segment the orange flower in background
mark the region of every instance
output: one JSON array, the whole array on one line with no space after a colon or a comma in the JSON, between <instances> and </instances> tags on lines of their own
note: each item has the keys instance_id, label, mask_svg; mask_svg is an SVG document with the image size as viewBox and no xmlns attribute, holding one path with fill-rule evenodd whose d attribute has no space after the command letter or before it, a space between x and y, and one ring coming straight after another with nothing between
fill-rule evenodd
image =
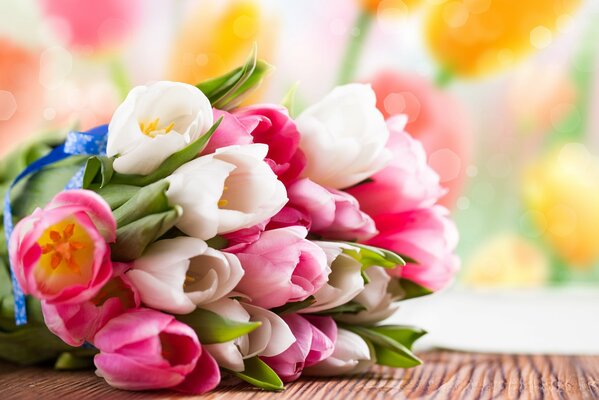
<instances>
[{"instance_id":1,"label":"orange flower in background","mask_svg":"<svg viewBox=\"0 0 599 400\"><path fill-rule=\"evenodd\" d=\"M359 0L361 7L365 10L373 14L379 13L384 15L388 13L403 12L411 10L422 3L422 0Z\"/></svg>"},{"instance_id":2,"label":"orange flower in background","mask_svg":"<svg viewBox=\"0 0 599 400\"><path fill-rule=\"evenodd\" d=\"M0 156L5 155L28 136L33 135L42 115L43 91L38 79L39 73L39 55L35 52L22 47L4 38L0 38Z\"/></svg>"},{"instance_id":3,"label":"orange flower in background","mask_svg":"<svg viewBox=\"0 0 599 400\"><path fill-rule=\"evenodd\" d=\"M426 24L426 37L430 50L439 63L450 73L467 76L478 76L488 74L507 67L533 51L547 46L552 42L556 29L561 27L570 20L570 14L579 6L580 0L443 0L432 6L429 11Z\"/></svg>"},{"instance_id":4,"label":"orange flower in background","mask_svg":"<svg viewBox=\"0 0 599 400\"><path fill-rule=\"evenodd\" d=\"M428 80L416 74L387 70L379 73L370 80L377 97L377 107L386 118L398 114L405 114L409 117L405 130L423 143L428 156L428 161L431 166L440 176L442 186L446 187L449 191L447 195L440 199L440 203L451 208L461 194L466 180L466 170L471 161L472 145L470 124L464 110L455 98L437 88Z\"/></svg>"},{"instance_id":5,"label":"orange flower in background","mask_svg":"<svg viewBox=\"0 0 599 400\"><path fill-rule=\"evenodd\" d=\"M571 267L586 268L599 259L599 236L597 232L599 224L599 159L589 153L584 145L576 143L569 143L556 150L530 168L524 182L524 198L529 210L527 214L535 223L542 236L554 249L559 256Z\"/></svg>"},{"instance_id":6,"label":"orange flower in background","mask_svg":"<svg viewBox=\"0 0 599 400\"><path fill-rule=\"evenodd\" d=\"M276 19L266 10L260 7L258 2L253 0L235 0L230 2L210 1L201 1L199 8L195 9L185 23L175 44L172 58L170 63L168 75L170 79L193 84L222 74L242 64L250 53L256 42L258 46L258 57L266 61L272 59L275 37L277 36Z\"/></svg>"}]
</instances>

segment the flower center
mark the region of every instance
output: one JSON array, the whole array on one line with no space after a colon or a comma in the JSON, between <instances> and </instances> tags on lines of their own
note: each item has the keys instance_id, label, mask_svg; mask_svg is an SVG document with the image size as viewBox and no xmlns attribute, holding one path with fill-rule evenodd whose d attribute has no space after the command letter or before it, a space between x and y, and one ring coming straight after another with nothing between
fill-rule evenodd
<instances>
[{"instance_id":1,"label":"flower center","mask_svg":"<svg viewBox=\"0 0 599 400\"><path fill-rule=\"evenodd\" d=\"M85 229L76 218L72 217L48 227L38 239L38 243L41 249L41 255L34 272L36 279L45 292L56 293L67 287L88 282L92 278L94 259L94 242Z\"/></svg>"},{"instance_id":2,"label":"flower center","mask_svg":"<svg viewBox=\"0 0 599 400\"><path fill-rule=\"evenodd\" d=\"M223 188L223 192L217 204L219 208L224 208L228 205L229 201L225 198L224 199L225 193L228 189L229 188L225 185Z\"/></svg>"},{"instance_id":3,"label":"flower center","mask_svg":"<svg viewBox=\"0 0 599 400\"><path fill-rule=\"evenodd\" d=\"M74 254L85 247L84 243L72 240L75 228L75 223L70 223L62 230L62 234L56 230L50 229L48 234L51 241L41 246L42 254L50 257L50 266L52 270L55 270L63 261L69 269L74 272L81 273L80 268L75 259Z\"/></svg>"},{"instance_id":4,"label":"flower center","mask_svg":"<svg viewBox=\"0 0 599 400\"><path fill-rule=\"evenodd\" d=\"M174 128L175 124L174 122L171 122L166 126L162 128L158 127L160 122L159 118L157 118L148 123L140 122L139 125L141 132L145 135L149 137L154 138L159 135L163 135L167 134Z\"/></svg>"}]
</instances>

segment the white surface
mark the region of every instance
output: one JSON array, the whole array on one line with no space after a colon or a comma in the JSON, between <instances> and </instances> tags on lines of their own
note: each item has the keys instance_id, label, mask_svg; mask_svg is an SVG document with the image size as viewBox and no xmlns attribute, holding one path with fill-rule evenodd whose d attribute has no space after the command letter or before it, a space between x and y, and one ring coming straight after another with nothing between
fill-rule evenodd
<instances>
[{"instance_id":1,"label":"white surface","mask_svg":"<svg viewBox=\"0 0 599 400\"><path fill-rule=\"evenodd\" d=\"M438 347L466 351L504 353L585 354L599 354L599 289L576 287L568 288L490 290L485 291L461 288L456 288L434 295L404 302L397 314L390 318L387 322L416 325L425 329L430 333L417 342L417 348Z\"/></svg>"}]
</instances>

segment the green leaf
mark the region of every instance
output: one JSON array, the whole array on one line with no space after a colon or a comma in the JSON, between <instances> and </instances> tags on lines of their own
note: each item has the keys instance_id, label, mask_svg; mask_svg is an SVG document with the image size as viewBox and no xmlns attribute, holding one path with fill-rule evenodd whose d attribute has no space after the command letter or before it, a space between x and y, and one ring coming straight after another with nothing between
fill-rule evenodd
<instances>
[{"instance_id":1,"label":"green leaf","mask_svg":"<svg viewBox=\"0 0 599 400\"><path fill-rule=\"evenodd\" d=\"M113 184L111 183L101 188L96 185L91 185L89 189L94 191L100 195L109 205L113 210L121 206L134 196L140 189L140 187L136 186L120 184Z\"/></svg>"},{"instance_id":2,"label":"green leaf","mask_svg":"<svg viewBox=\"0 0 599 400\"><path fill-rule=\"evenodd\" d=\"M264 77L272 68L268 63L257 59L257 49L255 45L247 60L243 65L228 72L223 75L200 83L196 85L209 99L212 105L217 108L225 110L233 108L241 102L244 97L253 89L259 85Z\"/></svg>"},{"instance_id":3,"label":"green leaf","mask_svg":"<svg viewBox=\"0 0 599 400\"><path fill-rule=\"evenodd\" d=\"M53 359L63 352L73 349L47 330L46 326L35 326L30 324L12 332L0 332L0 359L24 365L30 365Z\"/></svg>"},{"instance_id":4,"label":"green leaf","mask_svg":"<svg viewBox=\"0 0 599 400\"><path fill-rule=\"evenodd\" d=\"M55 195L62 191L70 180L83 166L87 159L85 156L73 156L59 162L47 166L38 172L20 182L16 186L11 193L14 217L18 220L31 214L36 208L46 206Z\"/></svg>"},{"instance_id":5,"label":"green leaf","mask_svg":"<svg viewBox=\"0 0 599 400\"><path fill-rule=\"evenodd\" d=\"M310 296L303 301L295 302L291 302L279 307L272 309L271 311L278 315L282 315L296 313L301 310L309 307L314 304L316 300L314 296Z\"/></svg>"},{"instance_id":6,"label":"green leaf","mask_svg":"<svg viewBox=\"0 0 599 400\"><path fill-rule=\"evenodd\" d=\"M251 332L261 326L261 322L245 322L235 321L221 316L211 311L198 308L191 313L177 316L178 320L188 325L196 331L198 338L202 344L211 344L228 342Z\"/></svg>"},{"instance_id":7,"label":"green leaf","mask_svg":"<svg viewBox=\"0 0 599 400\"><path fill-rule=\"evenodd\" d=\"M252 385L259 388L270 391L279 391L284 390L284 384L278 375L265 363L256 356L248 359L244 359L244 372L239 372L229 371L230 373Z\"/></svg>"},{"instance_id":8,"label":"green leaf","mask_svg":"<svg viewBox=\"0 0 599 400\"><path fill-rule=\"evenodd\" d=\"M225 237L218 235L206 241L207 245L212 248L215 249L220 250L228 247L229 241Z\"/></svg>"},{"instance_id":9,"label":"green leaf","mask_svg":"<svg viewBox=\"0 0 599 400\"><path fill-rule=\"evenodd\" d=\"M53 367L58 370L75 370L90 369L94 367L93 358L99 351L93 348L91 349L79 348L72 351L66 352L61 353L58 357Z\"/></svg>"},{"instance_id":10,"label":"green leaf","mask_svg":"<svg viewBox=\"0 0 599 400\"><path fill-rule=\"evenodd\" d=\"M140 189L127 201L122 205L114 210L113 213L118 227L124 226L134 221L142 218L148 215L154 214L166 211L170 208L166 192L170 183L166 180L161 180Z\"/></svg>"},{"instance_id":11,"label":"green leaf","mask_svg":"<svg viewBox=\"0 0 599 400\"><path fill-rule=\"evenodd\" d=\"M383 325L369 328L370 330L378 333L388 337L402 344L407 348L411 350L413 343L421 337L425 335L427 332L420 328L411 326L395 325Z\"/></svg>"},{"instance_id":12,"label":"green leaf","mask_svg":"<svg viewBox=\"0 0 599 400\"><path fill-rule=\"evenodd\" d=\"M110 158L102 156L92 156L87 161L85 168L82 187L85 189L89 188L94 183L98 183L100 188L104 187L110 180L114 172L113 169L113 164L114 158Z\"/></svg>"},{"instance_id":13,"label":"green leaf","mask_svg":"<svg viewBox=\"0 0 599 400\"><path fill-rule=\"evenodd\" d=\"M399 283L401 290L401 300L406 300L410 299L424 296L429 295L433 293L431 290L419 285L412 281L406 279L400 278Z\"/></svg>"},{"instance_id":14,"label":"green leaf","mask_svg":"<svg viewBox=\"0 0 599 400\"><path fill-rule=\"evenodd\" d=\"M124 262L132 261L140 257L143 253L148 245L159 238L176 224L182 214L182 210L178 205L169 210L161 213L148 215L129 224L117 229L117 242L111 246L113 260Z\"/></svg>"},{"instance_id":15,"label":"green leaf","mask_svg":"<svg viewBox=\"0 0 599 400\"><path fill-rule=\"evenodd\" d=\"M417 357L405 346L391 337L385 335L370 328L348 325L340 325L345 329L349 330L357 334L366 340L370 341L376 354L377 364L389 366L397 368L407 368L416 366L422 364L422 361Z\"/></svg>"},{"instance_id":16,"label":"green leaf","mask_svg":"<svg viewBox=\"0 0 599 400\"><path fill-rule=\"evenodd\" d=\"M422 361L412 354L412 357L406 357L405 353L398 352L391 348L382 346L375 343L373 343L374 353L375 351L376 363L379 365L389 366L395 368L411 368L422 364Z\"/></svg>"},{"instance_id":17,"label":"green leaf","mask_svg":"<svg viewBox=\"0 0 599 400\"><path fill-rule=\"evenodd\" d=\"M291 118L296 117L296 98L297 90L299 86L299 82L295 82L290 88L284 97L281 103L288 111Z\"/></svg>"},{"instance_id":18,"label":"green leaf","mask_svg":"<svg viewBox=\"0 0 599 400\"><path fill-rule=\"evenodd\" d=\"M179 167L195 158L204 148L220 124L223 118L221 117L209 130L199 138L181 150L173 154L166 159L156 171L148 175L130 175L114 173L110 183L119 184L124 184L136 186L146 186L170 175Z\"/></svg>"},{"instance_id":19,"label":"green leaf","mask_svg":"<svg viewBox=\"0 0 599 400\"><path fill-rule=\"evenodd\" d=\"M379 266L385 268L393 268L406 265L406 263L402 257L392 251L362 244L350 242L345 242L351 246L357 248L357 250L351 250L347 249L343 251L353 257L362 264L364 270L365 269L371 266Z\"/></svg>"},{"instance_id":20,"label":"green leaf","mask_svg":"<svg viewBox=\"0 0 599 400\"><path fill-rule=\"evenodd\" d=\"M251 74L242 82L234 87L231 93L226 96L222 101L218 103L217 107L227 110L234 108L240 105L245 98L256 88L260 86L265 76L273 70L273 66L261 60L258 60Z\"/></svg>"},{"instance_id":21,"label":"green leaf","mask_svg":"<svg viewBox=\"0 0 599 400\"><path fill-rule=\"evenodd\" d=\"M348 303L341 305L331 309L315 313L319 315L326 315L347 314L356 314L367 309L365 306L355 301L349 301Z\"/></svg>"}]
</instances>

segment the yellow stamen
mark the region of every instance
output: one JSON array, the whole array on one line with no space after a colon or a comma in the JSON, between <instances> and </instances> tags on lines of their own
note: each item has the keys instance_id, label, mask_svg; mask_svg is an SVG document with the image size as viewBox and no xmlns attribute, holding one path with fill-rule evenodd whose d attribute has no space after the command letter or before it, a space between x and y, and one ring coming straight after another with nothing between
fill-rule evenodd
<instances>
[{"instance_id":1,"label":"yellow stamen","mask_svg":"<svg viewBox=\"0 0 599 400\"><path fill-rule=\"evenodd\" d=\"M148 123L140 122L139 125L141 132L145 135L149 137L154 138L158 135L166 134L173 130L175 126L175 121L170 122L167 126L163 128L158 128L161 119L157 118Z\"/></svg>"},{"instance_id":2,"label":"yellow stamen","mask_svg":"<svg viewBox=\"0 0 599 400\"><path fill-rule=\"evenodd\" d=\"M224 199L220 199L222 200L219 200L217 204L218 204L218 207L224 207L228 204L228 200Z\"/></svg>"},{"instance_id":3,"label":"yellow stamen","mask_svg":"<svg viewBox=\"0 0 599 400\"><path fill-rule=\"evenodd\" d=\"M49 235L51 242L41 245L42 255L50 254L50 267L54 269L58 268L60 264L64 261L69 269L75 272L80 273L80 268L74 259L74 253L86 247L84 243L71 240L74 234L75 228L75 224L68 224L61 233L55 230L50 230Z\"/></svg>"},{"instance_id":4,"label":"yellow stamen","mask_svg":"<svg viewBox=\"0 0 599 400\"><path fill-rule=\"evenodd\" d=\"M172 122L165 128L165 132L168 133L174 128L175 124L176 123Z\"/></svg>"},{"instance_id":5,"label":"yellow stamen","mask_svg":"<svg viewBox=\"0 0 599 400\"><path fill-rule=\"evenodd\" d=\"M196 280L195 278L189 275L186 275L185 278L184 285L190 284L195 282Z\"/></svg>"}]
</instances>

